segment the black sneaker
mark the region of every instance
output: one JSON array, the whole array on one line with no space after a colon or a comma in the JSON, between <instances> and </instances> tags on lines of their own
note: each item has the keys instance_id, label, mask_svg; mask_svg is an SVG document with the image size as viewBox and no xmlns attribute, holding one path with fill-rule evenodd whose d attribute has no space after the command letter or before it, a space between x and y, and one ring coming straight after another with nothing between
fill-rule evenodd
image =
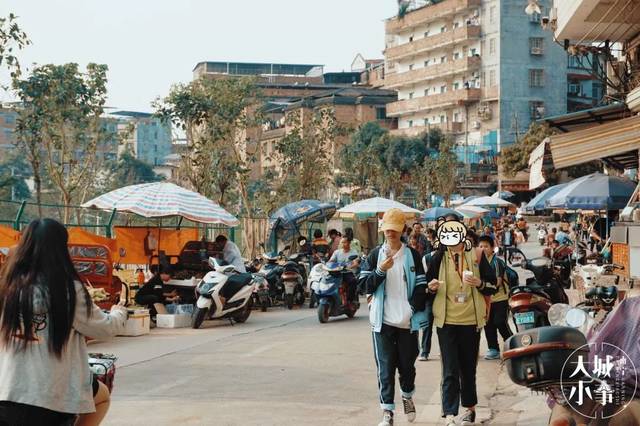
<instances>
[{"instance_id":1,"label":"black sneaker","mask_svg":"<svg viewBox=\"0 0 640 426\"><path fill-rule=\"evenodd\" d=\"M380 426L393 426L393 415L394 417L393 411L388 410L384 410L383 412L383 416L382 421L377 425Z\"/></svg>"},{"instance_id":2,"label":"black sneaker","mask_svg":"<svg viewBox=\"0 0 640 426\"><path fill-rule=\"evenodd\" d=\"M467 410L464 415L462 419L462 425L474 425L475 423L476 416L476 412L472 410Z\"/></svg>"},{"instance_id":3,"label":"black sneaker","mask_svg":"<svg viewBox=\"0 0 640 426\"><path fill-rule=\"evenodd\" d=\"M414 422L416 417L416 410L415 405L412 399L413 398L404 398L403 396L402 400L404 409L404 412L407 417L408 422Z\"/></svg>"}]
</instances>

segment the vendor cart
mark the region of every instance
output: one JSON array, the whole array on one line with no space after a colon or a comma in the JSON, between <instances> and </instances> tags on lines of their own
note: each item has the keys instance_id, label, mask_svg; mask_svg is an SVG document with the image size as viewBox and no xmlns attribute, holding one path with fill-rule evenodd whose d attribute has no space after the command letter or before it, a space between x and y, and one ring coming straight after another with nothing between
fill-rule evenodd
<instances>
[{"instance_id":1,"label":"vendor cart","mask_svg":"<svg viewBox=\"0 0 640 426\"><path fill-rule=\"evenodd\" d=\"M119 302L123 286L122 280L113 274L113 263L111 253L108 247L102 245L92 244L69 244L68 246L70 255L76 269L82 279L89 285L92 298L97 305L103 309L110 309L112 305Z\"/></svg>"}]
</instances>

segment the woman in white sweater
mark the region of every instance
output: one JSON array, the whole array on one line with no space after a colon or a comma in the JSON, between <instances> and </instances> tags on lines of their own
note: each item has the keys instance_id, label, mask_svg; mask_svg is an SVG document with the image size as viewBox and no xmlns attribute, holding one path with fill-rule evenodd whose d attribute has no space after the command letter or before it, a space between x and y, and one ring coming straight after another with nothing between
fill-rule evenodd
<instances>
[{"instance_id":1,"label":"woman in white sweater","mask_svg":"<svg viewBox=\"0 0 640 426\"><path fill-rule=\"evenodd\" d=\"M78 414L95 413L94 396L97 391L89 370L85 336L104 340L123 330L127 317L126 309L115 305L110 314L103 313L91 300L74 267L67 248L68 234L64 226L52 219L41 219L31 222L10 254L0 274L0 424L23 425L73 425Z\"/></svg>"}]
</instances>

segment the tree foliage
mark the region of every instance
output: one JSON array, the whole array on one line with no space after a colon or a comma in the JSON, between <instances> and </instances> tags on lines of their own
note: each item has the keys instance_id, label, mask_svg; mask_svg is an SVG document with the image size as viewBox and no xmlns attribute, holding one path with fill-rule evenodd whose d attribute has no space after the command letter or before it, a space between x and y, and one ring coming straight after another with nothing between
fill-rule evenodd
<instances>
[{"instance_id":1,"label":"tree foliage","mask_svg":"<svg viewBox=\"0 0 640 426\"><path fill-rule=\"evenodd\" d=\"M175 125L185 133L187 144L186 154L182 158L182 172L193 189L211 199L217 199L224 207L232 191L238 190L248 211L250 204L247 190L250 165L254 159L247 149L246 130L258 122L260 114L254 106L260 97L260 93L253 79L246 78L228 79L209 79L203 78L187 84L178 84L173 86L165 98L157 100L154 104L157 116Z\"/></svg>"},{"instance_id":2,"label":"tree foliage","mask_svg":"<svg viewBox=\"0 0 640 426\"><path fill-rule=\"evenodd\" d=\"M28 154L34 176L40 176L40 164L43 163L47 175L60 192L61 200L65 206L63 221L68 221L70 211L69 207L81 192L85 194L101 168L97 153L114 136L107 134L101 120L106 100L107 65L91 64L87 66L86 72L82 73L76 63L60 65L46 65L35 68L25 80L14 80L14 87L18 96L22 102L16 127L18 143ZM38 194L40 189L36 183Z\"/></svg>"},{"instance_id":3,"label":"tree foliage","mask_svg":"<svg viewBox=\"0 0 640 426\"><path fill-rule=\"evenodd\" d=\"M532 122L526 134L517 142L511 146L502 149L500 156L500 163L506 176L513 177L519 172L527 169L530 155L533 150L546 138L555 133L547 126Z\"/></svg>"},{"instance_id":4,"label":"tree foliage","mask_svg":"<svg viewBox=\"0 0 640 426\"><path fill-rule=\"evenodd\" d=\"M137 159L129 151L125 150L116 163L115 163L110 171L110 189L115 189L131 185L154 182L163 180L163 177L156 174L151 165Z\"/></svg>"},{"instance_id":5,"label":"tree foliage","mask_svg":"<svg viewBox=\"0 0 640 426\"><path fill-rule=\"evenodd\" d=\"M423 173L417 177L417 182L418 192L424 201L430 193L435 193L442 196L445 200L446 205L448 205L451 195L456 191L459 181L457 172L458 160L454 150L454 142L447 138L439 143L439 149L436 154L426 157L422 167Z\"/></svg>"},{"instance_id":6,"label":"tree foliage","mask_svg":"<svg viewBox=\"0 0 640 426\"><path fill-rule=\"evenodd\" d=\"M18 78L21 73L20 63L16 54L16 50L22 49L31 43L27 35L19 26L17 22L17 16L11 13L6 17L0 17L0 69L4 68L8 70L11 78Z\"/></svg>"},{"instance_id":7,"label":"tree foliage","mask_svg":"<svg viewBox=\"0 0 640 426\"><path fill-rule=\"evenodd\" d=\"M23 155L17 150L11 150L4 155L0 162L0 199L18 201L25 200L30 198L30 192L25 179L30 173L30 169L29 165L24 159Z\"/></svg>"}]
</instances>

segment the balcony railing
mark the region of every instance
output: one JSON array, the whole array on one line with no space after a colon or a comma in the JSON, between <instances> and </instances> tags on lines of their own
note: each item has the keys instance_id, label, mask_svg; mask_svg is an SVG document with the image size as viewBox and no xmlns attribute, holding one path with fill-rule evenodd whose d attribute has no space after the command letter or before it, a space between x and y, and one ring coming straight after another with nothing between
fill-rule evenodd
<instances>
[{"instance_id":1,"label":"balcony railing","mask_svg":"<svg viewBox=\"0 0 640 426\"><path fill-rule=\"evenodd\" d=\"M395 33L407 28L429 23L447 16L457 14L469 9L481 6L481 0L444 0L444 1L408 12L403 18L395 17L386 21L385 28L387 33Z\"/></svg>"},{"instance_id":2,"label":"balcony railing","mask_svg":"<svg viewBox=\"0 0 640 426\"><path fill-rule=\"evenodd\" d=\"M460 90L455 90L440 94L420 97L412 99L403 100L387 104L387 116L397 116L413 112L415 112L453 105L459 105L472 102L480 101L481 89L462 89Z\"/></svg>"},{"instance_id":3,"label":"balcony railing","mask_svg":"<svg viewBox=\"0 0 640 426\"><path fill-rule=\"evenodd\" d=\"M385 88L391 89L403 86L408 84L425 81L465 72L471 70L476 69L480 66L481 61L479 56L473 56L421 68L406 72L400 73L388 74L385 83Z\"/></svg>"},{"instance_id":4,"label":"balcony railing","mask_svg":"<svg viewBox=\"0 0 640 426\"><path fill-rule=\"evenodd\" d=\"M447 31L399 45L387 48L384 53L387 60L397 60L409 56L427 52L455 43L458 43L466 40L479 38L481 34L481 27L477 25L469 26L466 26Z\"/></svg>"},{"instance_id":5,"label":"balcony railing","mask_svg":"<svg viewBox=\"0 0 640 426\"><path fill-rule=\"evenodd\" d=\"M438 129L444 133L455 134L459 134L464 132L464 122L447 122L445 123L431 123L425 126L416 126L408 128L397 129L390 132L392 135L412 137L421 135L429 131L429 130Z\"/></svg>"},{"instance_id":6,"label":"balcony railing","mask_svg":"<svg viewBox=\"0 0 640 426\"><path fill-rule=\"evenodd\" d=\"M286 131L285 127L281 127L279 128L268 130L263 130L261 134L261 140L266 140L275 138L282 137L285 135Z\"/></svg>"}]
</instances>

